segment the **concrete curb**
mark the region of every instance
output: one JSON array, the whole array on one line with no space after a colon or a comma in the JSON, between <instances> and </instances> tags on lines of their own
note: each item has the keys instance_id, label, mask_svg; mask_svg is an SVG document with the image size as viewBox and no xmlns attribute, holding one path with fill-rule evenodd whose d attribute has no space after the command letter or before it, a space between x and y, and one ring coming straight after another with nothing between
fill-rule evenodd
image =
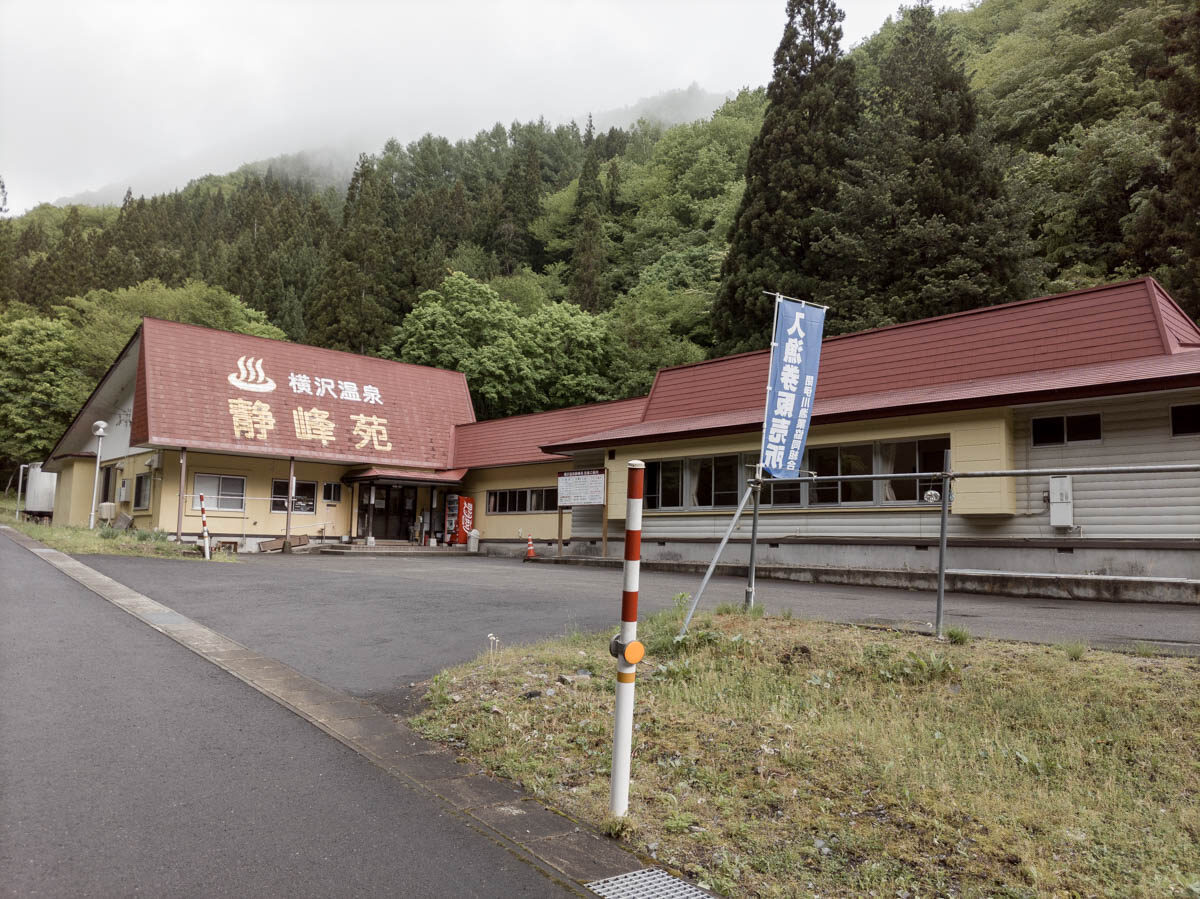
<instances>
[{"instance_id":1,"label":"concrete curb","mask_svg":"<svg viewBox=\"0 0 1200 899\"><path fill-rule=\"evenodd\" d=\"M510 783L491 778L375 707L312 679L274 659L259 654L10 527L0 525L0 533L99 596L287 708L415 790L426 792L476 831L505 848L558 884L589 896L585 883L641 869L643 861L611 840L528 797Z\"/></svg>"},{"instance_id":2,"label":"concrete curb","mask_svg":"<svg viewBox=\"0 0 1200 899\"><path fill-rule=\"evenodd\" d=\"M1100 575L1063 575L957 569L947 569L946 588L949 592L1036 598L1133 603L1156 603L1200 605L1200 580L1176 578L1127 577ZM755 577L819 584L884 587L935 592L937 586L937 572L904 570L831 568L812 566L757 565ZM530 562L616 568L624 564L621 560L584 556L537 556ZM642 560L642 570L703 574L709 565L705 562ZM717 563L715 575L746 577L748 566L741 563Z\"/></svg>"}]
</instances>

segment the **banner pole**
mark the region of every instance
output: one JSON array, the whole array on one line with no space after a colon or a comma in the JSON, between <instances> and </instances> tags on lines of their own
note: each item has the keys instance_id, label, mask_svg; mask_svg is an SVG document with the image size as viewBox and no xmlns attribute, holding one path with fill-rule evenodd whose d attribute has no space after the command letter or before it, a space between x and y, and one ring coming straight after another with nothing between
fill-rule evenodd
<instances>
[{"instance_id":1,"label":"banner pole","mask_svg":"<svg viewBox=\"0 0 1200 899\"><path fill-rule=\"evenodd\" d=\"M760 462L756 467L755 477L752 481L750 487L752 494L752 525L748 567L748 578L745 593L744 608L749 611L755 604L756 550L758 533L762 467Z\"/></svg>"}]
</instances>

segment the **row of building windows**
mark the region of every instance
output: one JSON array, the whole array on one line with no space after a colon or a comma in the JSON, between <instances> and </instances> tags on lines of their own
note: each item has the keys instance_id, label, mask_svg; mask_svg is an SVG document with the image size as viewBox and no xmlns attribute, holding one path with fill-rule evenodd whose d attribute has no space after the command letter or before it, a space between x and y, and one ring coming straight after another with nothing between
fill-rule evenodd
<instances>
[{"instance_id":1,"label":"row of building windows","mask_svg":"<svg viewBox=\"0 0 1200 899\"><path fill-rule=\"evenodd\" d=\"M558 494L557 487L534 487L503 490L488 490L487 495L487 514L496 514L556 511L558 503Z\"/></svg>"},{"instance_id":2,"label":"row of building windows","mask_svg":"<svg viewBox=\"0 0 1200 899\"><path fill-rule=\"evenodd\" d=\"M205 496L205 507L210 510L227 511L244 511L246 498L246 478L239 476L196 474L192 504L193 510L200 510L200 495ZM317 482L299 481L295 485L292 512L304 514L315 514ZM273 479L270 503L270 512L287 513L288 479ZM342 497L342 483L326 481L323 485L322 500L328 503L339 503Z\"/></svg>"},{"instance_id":3,"label":"row of building windows","mask_svg":"<svg viewBox=\"0 0 1200 899\"><path fill-rule=\"evenodd\" d=\"M757 460L754 454L727 454L694 458L647 461L645 480L645 508L650 510L736 507ZM941 471L950 442L948 437L937 436L904 441L868 442L810 448L803 467L820 477L929 472ZM791 480L775 480L767 476L760 495L760 503L767 506L827 506L851 504L917 503L926 491L939 485L937 480L899 477L880 481L840 481L812 484Z\"/></svg>"},{"instance_id":4,"label":"row of building windows","mask_svg":"<svg viewBox=\"0 0 1200 899\"><path fill-rule=\"evenodd\" d=\"M1053 446L1081 442L1094 442L1102 439L1102 416L1098 413L1036 417L1031 420L1031 442L1034 447ZM1170 407L1170 428L1172 437L1200 435L1200 404L1185 404Z\"/></svg>"}]
</instances>

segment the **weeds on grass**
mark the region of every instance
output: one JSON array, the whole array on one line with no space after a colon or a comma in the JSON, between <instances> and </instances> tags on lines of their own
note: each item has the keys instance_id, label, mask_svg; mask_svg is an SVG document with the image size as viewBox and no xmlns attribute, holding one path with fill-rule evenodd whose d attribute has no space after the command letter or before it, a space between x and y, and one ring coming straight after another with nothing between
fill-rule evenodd
<instances>
[{"instance_id":1,"label":"weeds on grass","mask_svg":"<svg viewBox=\"0 0 1200 899\"><path fill-rule=\"evenodd\" d=\"M958 645L965 645L969 643L971 638L971 634L967 629L960 627L950 627L945 630L945 637L951 644Z\"/></svg>"},{"instance_id":2,"label":"weeds on grass","mask_svg":"<svg viewBox=\"0 0 1200 899\"><path fill-rule=\"evenodd\" d=\"M1073 641L1059 645L1070 661L1077 661L1081 660L1088 650L1088 645L1080 641Z\"/></svg>"},{"instance_id":3,"label":"weeds on grass","mask_svg":"<svg viewBox=\"0 0 1200 899\"><path fill-rule=\"evenodd\" d=\"M764 615L764 607L760 604L756 604L747 609L743 604L728 602L717 605L712 613L717 616L741 616L748 617L752 619L761 619Z\"/></svg>"},{"instance_id":4,"label":"weeds on grass","mask_svg":"<svg viewBox=\"0 0 1200 899\"><path fill-rule=\"evenodd\" d=\"M1154 644L1143 641L1137 641L1132 645L1131 650L1134 655L1141 658L1152 658L1164 654L1159 647Z\"/></svg>"}]
</instances>

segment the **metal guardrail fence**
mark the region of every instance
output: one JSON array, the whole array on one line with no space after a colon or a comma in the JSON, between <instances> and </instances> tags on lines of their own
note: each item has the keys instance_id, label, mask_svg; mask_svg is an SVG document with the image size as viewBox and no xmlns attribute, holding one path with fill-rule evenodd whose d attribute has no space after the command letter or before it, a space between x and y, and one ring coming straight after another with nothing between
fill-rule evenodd
<instances>
[{"instance_id":1,"label":"metal guardrail fence","mask_svg":"<svg viewBox=\"0 0 1200 899\"><path fill-rule=\"evenodd\" d=\"M862 475L817 476L813 474L789 480L799 483L810 484L856 481L923 480L941 482L942 489L928 501L940 503L941 508L935 628L935 636L942 640L949 512L953 482L959 479L1036 477L1066 475L1118 475L1164 473L1200 473L1200 463L1050 468L973 471L953 471L950 464L950 450L945 450L944 470L936 472L911 472ZM722 553L748 502L753 495L757 514L757 493L764 481L752 479L708 568L686 615L677 639L683 637ZM754 555L752 541L746 605L752 605L754 592ZM756 539L757 527L756 521L752 540Z\"/></svg>"}]
</instances>

